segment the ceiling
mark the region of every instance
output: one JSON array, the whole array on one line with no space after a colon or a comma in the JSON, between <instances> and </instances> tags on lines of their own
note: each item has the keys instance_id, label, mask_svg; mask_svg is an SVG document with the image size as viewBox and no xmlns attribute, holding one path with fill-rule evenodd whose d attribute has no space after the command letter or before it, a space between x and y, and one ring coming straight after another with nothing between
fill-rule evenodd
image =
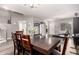
<instances>
[{"instance_id":1,"label":"ceiling","mask_svg":"<svg viewBox=\"0 0 79 59\"><path fill-rule=\"evenodd\" d=\"M79 5L77 4L41 4L36 8L30 8L30 7L26 5L25 7L24 4L0 4L0 7L5 7L10 10L19 12L29 16L33 16L38 17L51 19L52 18L57 18L70 17L74 16L74 13L77 12L79 13Z\"/></svg>"}]
</instances>

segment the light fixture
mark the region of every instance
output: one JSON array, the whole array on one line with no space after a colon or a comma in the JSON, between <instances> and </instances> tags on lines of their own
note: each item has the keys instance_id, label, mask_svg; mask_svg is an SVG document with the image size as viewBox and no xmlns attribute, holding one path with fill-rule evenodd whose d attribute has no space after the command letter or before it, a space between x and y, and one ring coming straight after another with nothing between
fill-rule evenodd
<instances>
[{"instance_id":1,"label":"light fixture","mask_svg":"<svg viewBox=\"0 0 79 59\"><path fill-rule=\"evenodd\" d=\"M11 24L11 11L8 10L9 14L8 24Z\"/></svg>"},{"instance_id":2,"label":"light fixture","mask_svg":"<svg viewBox=\"0 0 79 59\"><path fill-rule=\"evenodd\" d=\"M36 8L41 4L24 4L24 6L27 6L31 8Z\"/></svg>"},{"instance_id":3,"label":"light fixture","mask_svg":"<svg viewBox=\"0 0 79 59\"><path fill-rule=\"evenodd\" d=\"M78 15L77 11L76 13L73 14L77 17Z\"/></svg>"}]
</instances>

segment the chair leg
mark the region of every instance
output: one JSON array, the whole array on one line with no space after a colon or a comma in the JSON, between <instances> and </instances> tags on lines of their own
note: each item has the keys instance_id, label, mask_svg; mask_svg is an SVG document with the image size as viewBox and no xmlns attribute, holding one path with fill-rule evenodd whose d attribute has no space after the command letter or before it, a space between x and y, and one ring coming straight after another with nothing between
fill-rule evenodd
<instances>
[{"instance_id":1,"label":"chair leg","mask_svg":"<svg viewBox=\"0 0 79 59\"><path fill-rule=\"evenodd\" d=\"M14 48L14 55L16 55L16 48Z\"/></svg>"},{"instance_id":2,"label":"chair leg","mask_svg":"<svg viewBox=\"0 0 79 59\"><path fill-rule=\"evenodd\" d=\"M19 48L17 54L20 55L20 51Z\"/></svg>"},{"instance_id":3,"label":"chair leg","mask_svg":"<svg viewBox=\"0 0 79 59\"><path fill-rule=\"evenodd\" d=\"M19 54L19 49L17 52L18 56Z\"/></svg>"},{"instance_id":4,"label":"chair leg","mask_svg":"<svg viewBox=\"0 0 79 59\"><path fill-rule=\"evenodd\" d=\"M14 48L14 56L16 51Z\"/></svg>"},{"instance_id":5,"label":"chair leg","mask_svg":"<svg viewBox=\"0 0 79 59\"><path fill-rule=\"evenodd\" d=\"M23 49L23 56L25 53L25 49Z\"/></svg>"}]
</instances>

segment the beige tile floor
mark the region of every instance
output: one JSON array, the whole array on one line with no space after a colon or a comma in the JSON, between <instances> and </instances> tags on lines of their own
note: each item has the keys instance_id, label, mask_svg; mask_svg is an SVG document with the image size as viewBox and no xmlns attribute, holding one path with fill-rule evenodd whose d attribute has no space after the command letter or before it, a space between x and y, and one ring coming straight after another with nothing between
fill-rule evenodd
<instances>
[{"instance_id":1,"label":"beige tile floor","mask_svg":"<svg viewBox=\"0 0 79 59\"><path fill-rule=\"evenodd\" d=\"M69 39L68 42L66 53L68 55L75 55L76 51L76 50L71 48L71 47L75 48L74 44L73 39ZM72 53L71 54L71 52L72 52Z\"/></svg>"},{"instance_id":2,"label":"beige tile floor","mask_svg":"<svg viewBox=\"0 0 79 59\"><path fill-rule=\"evenodd\" d=\"M13 43L10 39L10 41L3 43L0 44L0 55L12 55L13 53Z\"/></svg>"}]
</instances>

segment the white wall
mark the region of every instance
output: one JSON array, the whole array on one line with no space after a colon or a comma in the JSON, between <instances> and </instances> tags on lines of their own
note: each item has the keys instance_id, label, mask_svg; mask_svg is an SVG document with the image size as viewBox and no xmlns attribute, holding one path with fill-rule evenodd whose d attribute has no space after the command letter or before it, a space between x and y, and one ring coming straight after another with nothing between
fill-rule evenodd
<instances>
[{"instance_id":1,"label":"white wall","mask_svg":"<svg viewBox=\"0 0 79 59\"><path fill-rule=\"evenodd\" d=\"M67 23L71 25L70 35L71 34L73 34L73 17L69 17L71 18L67 18L55 19L45 19L44 23L45 22L46 23L48 30L48 34L60 34L64 32L65 31L61 31L61 23Z\"/></svg>"},{"instance_id":2,"label":"white wall","mask_svg":"<svg viewBox=\"0 0 79 59\"><path fill-rule=\"evenodd\" d=\"M6 39L6 32L7 34L7 39L11 39L11 32L15 32L15 31L19 30L19 21L27 20L28 19L29 21L30 17L25 17L27 16L22 15L12 12L11 15L12 17L11 18L12 22L11 20L12 24L8 24L7 22L9 18L9 14L10 15L8 11L4 10L1 10L0 8L0 43L2 39L2 41L5 41Z\"/></svg>"},{"instance_id":3,"label":"white wall","mask_svg":"<svg viewBox=\"0 0 79 59\"><path fill-rule=\"evenodd\" d=\"M53 20L55 19L45 19L44 21L47 27L46 27L48 30L48 34L55 34L55 27L54 29L55 25L55 22Z\"/></svg>"},{"instance_id":4,"label":"white wall","mask_svg":"<svg viewBox=\"0 0 79 59\"><path fill-rule=\"evenodd\" d=\"M55 34L59 34L64 32L62 31L61 30L61 23L67 23L71 25L71 30L70 31L72 35L73 31L73 16L72 18L68 18L60 19L55 21Z\"/></svg>"},{"instance_id":5,"label":"white wall","mask_svg":"<svg viewBox=\"0 0 79 59\"><path fill-rule=\"evenodd\" d=\"M55 34L55 28L54 30L55 22L54 21L50 21L48 22L49 26L49 34Z\"/></svg>"}]
</instances>

